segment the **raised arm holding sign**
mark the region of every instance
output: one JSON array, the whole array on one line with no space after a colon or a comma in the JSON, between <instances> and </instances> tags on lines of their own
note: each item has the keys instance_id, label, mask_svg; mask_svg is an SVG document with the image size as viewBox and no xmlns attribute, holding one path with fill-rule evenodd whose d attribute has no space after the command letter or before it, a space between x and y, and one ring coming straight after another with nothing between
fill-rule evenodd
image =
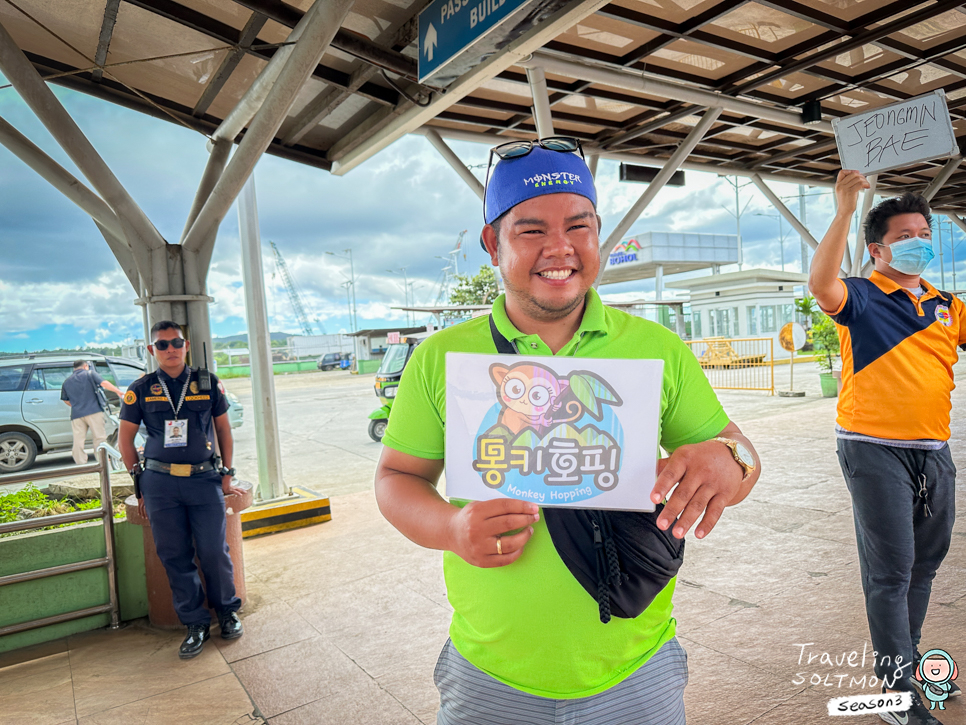
<instances>
[{"instance_id":1,"label":"raised arm holding sign","mask_svg":"<svg viewBox=\"0 0 966 725\"><path fill-rule=\"evenodd\" d=\"M842 349L842 384L835 427L838 459L851 496L872 647L877 651L875 674L889 691L913 691L912 706L906 713L908 725L939 725L914 691L910 674L915 670L932 581L950 545L954 517L955 471L948 444L953 367L958 346L966 343L966 305L954 295L937 289L921 277L933 257L929 203L912 192L880 202L862 221L869 253L876 267L870 278L837 278L858 193L869 185L859 171L840 171L835 188L838 205L836 216L815 254L808 285L821 307L836 322Z\"/></svg>"}]
</instances>

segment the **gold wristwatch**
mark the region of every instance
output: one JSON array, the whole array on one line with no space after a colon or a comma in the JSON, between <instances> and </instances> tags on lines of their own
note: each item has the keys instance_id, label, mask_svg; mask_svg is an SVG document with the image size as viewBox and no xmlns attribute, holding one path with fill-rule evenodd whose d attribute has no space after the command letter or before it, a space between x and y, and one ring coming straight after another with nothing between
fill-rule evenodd
<instances>
[{"instance_id":1,"label":"gold wristwatch","mask_svg":"<svg viewBox=\"0 0 966 725\"><path fill-rule=\"evenodd\" d=\"M720 442L727 446L730 450L736 462L740 465L744 472L743 481L747 479L757 468L757 463L754 455L745 445L738 441L727 437L716 437L711 439Z\"/></svg>"}]
</instances>

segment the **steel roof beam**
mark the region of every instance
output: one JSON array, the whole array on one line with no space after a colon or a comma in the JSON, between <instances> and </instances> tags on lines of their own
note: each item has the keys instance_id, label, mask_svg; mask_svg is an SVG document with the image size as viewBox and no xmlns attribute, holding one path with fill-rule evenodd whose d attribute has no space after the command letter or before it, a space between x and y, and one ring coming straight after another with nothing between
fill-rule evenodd
<instances>
[{"instance_id":1,"label":"steel roof beam","mask_svg":"<svg viewBox=\"0 0 966 725\"><path fill-rule=\"evenodd\" d=\"M192 115L197 117L205 114L212 103L216 98L246 53L267 21L267 17L258 13L253 13L243 29L238 41L239 48L227 54L219 68L208 83L199 99L192 110Z\"/></svg>"},{"instance_id":2,"label":"steel roof beam","mask_svg":"<svg viewBox=\"0 0 966 725\"><path fill-rule=\"evenodd\" d=\"M138 289L139 279L138 267L131 249L125 240L122 228L115 213L103 200L0 116L0 143L82 210L90 216L102 234L115 256L122 270L134 288Z\"/></svg>"},{"instance_id":3,"label":"steel roof beam","mask_svg":"<svg viewBox=\"0 0 966 725\"><path fill-rule=\"evenodd\" d=\"M441 137L438 132L431 128L425 128L423 134L450 165L460 176L473 192L483 201L484 197L484 186L472 173Z\"/></svg>"},{"instance_id":4,"label":"steel roof beam","mask_svg":"<svg viewBox=\"0 0 966 725\"><path fill-rule=\"evenodd\" d=\"M184 248L196 252L218 227L252 172L256 163L271 143L298 93L329 46L332 39L351 9L353 0L316 0L305 17L301 32L288 57L252 120L245 135L184 239Z\"/></svg>"},{"instance_id":5,"label":"steel roof beam","mask_svg":"<svg viewBox=\"0 0 966 725\"><path fill-rule=\"evenodd\" d=\"M0 116L0 143L18 158L107 230L112 236L123 237L123 231L113 210L96 194Z\"/></svg>"},{"instance_id":6,"label":"steel roof beam","mask_svg":"<svg viewBox=\"0 0 966 725\"><path fill-rule=\"evenodd\" d=\"M942 187L963 162L963 158L960 154L949 159L940 170L933 179L921 193L921 194L927 201L931 201Z\"/></svg>"},{"instance_id":7,"label":"steel roof beam","mask_svg":"<svg viewBox=\"0 0 966 725\"><path fill-rule=\"evenodd\" d=\"M719 175L733 175L748 178L756 174L766 181L779 183L798 184L827 188L834 188L834 179L828 174L801 174L795 175L770 172L756 172L747 168L724 164L715 164L696 161L689 159L680 165L681 169ZM602 149L594 144L589 144L584 147L586 155L598 155L602 158L622 162L660 167L666 163L667 159L652 155ZM506 137L472 131L434 126L426 126L422 129L432 128L444 138L486 144L491 146L507 141ZM424 133L423 129L414 133Z\"/></svg>"},{"instance_id":8,"label":"steel roof beam","mask_svg":"<svg viewBox=\"0 0 966 725\"><path fill-rule=\"evenodd\" d=\"M405 134L415 130L503 71L519 62L554 37L595 12L605 4L607 0L573 0L560 10L463 75L448 87L446 94L438 95L425 106L406 107L397 114L388 117L383 113L373 117L357 131L351 132L333 146L328 157L334 161L333 174L343 175Z\"/></svg>"},{"instance_id":9,"label":"steel roof beam","mask_svg":"<svg viewBox=\"0 0 966 725\"><path fill-rule=\"evenodd\" d=\"M759 87L778 79L804 69L845 52L876 41L947 11L962 5L962 0L937 0L937 2L916 12L904 15L895 21L855 34L851 40L838 44L802 59L791 58L791 62L769 73L765 73L742 85L721 90L737 95ZM893 9L893 15L906 10L900 4L889 4Z\"/></svg>"},{"instance_id":10,"label":"steel roof beam","mask_svg":"<svg viewBox=\"0 0 966 725\"><path fill-rule=\"evenodd\" d=\"M120 2L120 0L106 0L105 10L103 16L101 29L99 35L98 45L95 54L95 64L99 67L92 72L93 80L98 83L102 81L103 73L102 67L106 62L109 48L112 38Z\"/></svg>"},{"instance_id":11,"label":"steel roof beam","mask_svg":"<svg viewBox=\"0 0 966 725\"><path fill-rule=\"evenodd\" d=\"M277 51L221 123L212 136L212 140L226 139L232 143L263 106L265 100L293 52L301 37L311 16L307 13L286 38L286 44Z\"/></svg>"},{"instance_id":12,"label":"steel roof beam","mask_svg":"<svg viewBox=\"0 0 966 725\"><path fill-rule=\"evenodd\" d=\"M239 44L241 33L231 26L211 18L199 12L170 0L124 0L136 6L213 38L225 44L234 46ZM374 84L367 84L358 90L359 95L382 104L394 105L398 100L395 92ZM313 71L313 77L330 84L345 88L350 75L321 64ZM269 48L257 50L248 47L245 52L260 60L269 62L280 49L276 48ZM256 39L253 45L274 45Z\"/></svg>"},{"instance_id":13,"label":"steel roof beam","mask_svg":"<svg viewBox=\"0 0 966 725\"><path fill-rule=\"evenodd\" d=\"M179 123L208 137L218 127L209 115L198 119L190 114L190 109L160 97L144 94L151 102L146 101L119 84L108 79L97 85L89 79L90 74L85 72L58 77L50 82L118 105L170 123ZM267 151L272 155L306 165L328 171L331 165L317 150L298 146L286 147L274 142ZM64 73L78 70L55 61L30 53L25 53L33 65L45 73Z\"/></svg>"},{"instance_id":14,"label":"steel roof beam","mask_svg":"<svg viewBox=\"0 0 966 725\"><path fill-rule=\"evenodd\" d=\"M765 119L797 128L832 132L831 124L825 121L806 126L799 112L776 108L666 81L644 77L638 72L620 67L606 67L573 61L543 52L535 52L531 60L519 62L520 66L541 65L548 71L628 90L709 107L714 107L748 116Z\"/></svg>"},{"instance_id":15,"label":"steel roof beam","mask_svg":"<svg viewBox=\"0 0 966 725\"><path fill-rule=\"evenodd\" d=\"M0 70L74 163L117 216L125 240L135 256L135 260L141 263L147 250L163 248L165 243L160 234L104 161L6 30L0 22ZM142 276L148 276L148 270L140 269Z\"/></svg>"},{"instance_id":16,"label":"steel roof beam","mask_svg":"<svg viewBox=\"0 0 966 725\"><path fill-rule=\"evenodd\" d=\"M389 70L398 75L415 81L418 77L417 62L413 59L394 49L383 47L357 33L340 29L331 43L332 47L376 66ZM233 0L238 4L249 9L263 14L284 26L294 28L303 15L302 11L277 0Z\"/></svg>"},{"instance_id":17,"label":"steel roof beam","mask_svg":"<svg viewBox=\"0 0 966 725\"><path fill-rule=\"evenodd\" d=\"M533 102L531 111L536 128L538 138L543 138L555 135L549 100L549 95L545 73L542 67L537 66L530 68L526 68L526 72Z\"/></svg>"},{"instance_id":18,"label":"steel roof beam","mask_svg":"<svg viewBox=\"0 0 966 725\"><path fill-rule=\"evenodd\" d=\"M641 215L647 207L680 167L704 136L711 128L721 113L721 107L707 108L701 119L695 126L687 137L664 164L638 200L631 207L600 247L600 258L606 261L610 253ZM595 288L600 285L607 265L602 263L594 284Z\"/></svg>"},{"instance_id":19,"label":"steel roof beam","mask_svg":"<svg viewBox=\"0 0 966 725\"><path fill-rule=\"evenodd\" d=\"M768 185L761 174L755 173L750 176L752 181L780 214L784 217L800 236L813 250L817 249L819 243L807 228ZM849 270L844 267L840 267L841 276L846 276Z\"/></svg>"},{"instance_id":20,"label":"steel roof beam","mask_svg":"<svg viewBox=\"0 0 966 725\"><path fill-rule=\"evenodd\" d=\"M378 69L370 64L365 64L353 71L345 89L327 89L318 94L298 115L282 141L284 145L289 146L297 143L321 122L327 116L340 106L362 87L367 81L375 75ZM401 50L410 44L417 34L418 28L415 14L396 30L392 46L393 51Z\"/></svg>"}]
</instances>

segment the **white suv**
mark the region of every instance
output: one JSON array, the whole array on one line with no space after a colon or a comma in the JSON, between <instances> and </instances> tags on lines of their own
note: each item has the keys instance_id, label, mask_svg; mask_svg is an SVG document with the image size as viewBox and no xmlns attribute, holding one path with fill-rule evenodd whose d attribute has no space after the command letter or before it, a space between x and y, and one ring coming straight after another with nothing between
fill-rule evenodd
<instances>
[{"instance_id":1,"label":"white suv","mask_svg":"<svg viewBox=\"0 0 966 725\"><path fill-rule=\"evenodd\" d=\"M86 360L99 375L123 390L145 373L145 366L139 360L79 353L73 356L36 354L17 358L0 358L0 475L20 472L30 467L38 454L70 450L72 446L72 430L70 420L70 409L60 398L62 383L72 374L74 360ZM243 409L235 395L227 393L231 404L229 418L233 428L243 424ZM121 402L114 393L104 390L115 416L119 410ZM109 421L107 426L108 442L116 446L116 425Z\"/></svg>"}]
</instances>

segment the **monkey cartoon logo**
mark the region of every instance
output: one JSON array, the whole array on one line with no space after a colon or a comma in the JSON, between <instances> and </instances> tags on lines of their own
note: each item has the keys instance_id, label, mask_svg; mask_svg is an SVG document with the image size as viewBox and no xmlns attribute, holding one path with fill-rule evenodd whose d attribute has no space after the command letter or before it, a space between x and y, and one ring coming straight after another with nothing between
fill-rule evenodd
<instances>
[{"instance_id":1,"label":"monkey cartoon logo","mask_svg":"<svg viewBox=\"0 0 966 725\"><path fill-rule=\"evenodd\" d=\"M473 466L487 486L497 489L507 485L509 493L520 496L543 502L548 494L551 503L573 503L613 489L618 485L624 431L613 409L623 405L621 398L609 383L593 372L577 370L564 377L541 363L522 362L514 365L495 363L489 366L489 375L496 388L497 403L483 422L476 437ZM527 476L542 475L542 484L555 487L548 492L538 493L528 485Z\"/></svg>"},{"instance_id":2,"label":"monkey cartoon logo","mask_svg":"<svg viewBox=\"0 0 966 725\"><path fill-rule=\"evenodd\" d=\"M504 409L499 422L516 435L528 427L539 431L552 425L564 405L564 398L569 390L569 380L560 378L551 370L540 364L522 364L511 367L495 364L490 367L490 376L498 387L497 397ZM572 399L567 403L566 418L558 422L569 422L581 417L581 404Z\"/></svg>"}]
</instances>

